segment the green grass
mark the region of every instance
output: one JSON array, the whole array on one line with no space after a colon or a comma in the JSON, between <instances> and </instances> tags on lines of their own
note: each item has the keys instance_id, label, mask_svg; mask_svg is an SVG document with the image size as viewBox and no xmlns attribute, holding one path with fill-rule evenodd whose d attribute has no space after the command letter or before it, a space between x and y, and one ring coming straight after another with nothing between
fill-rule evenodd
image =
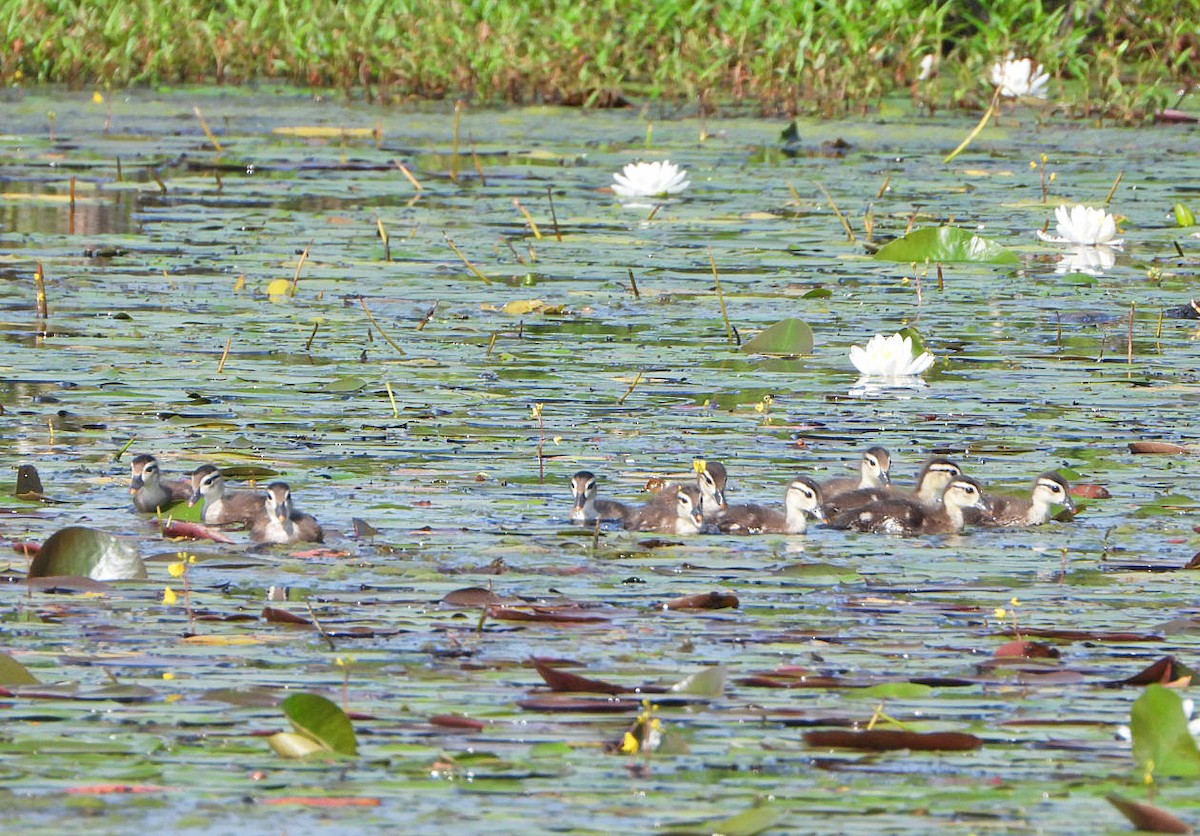
<instances>
[{"instance_id":1,"label":"green grass","mask_svg":"<svg viewBox=\"0 0 1200 836\"><path fill-rule=\"evenodd\" d=\"M770 112L838 111L870 107L879 97L912 84L917 60L931 51L943 55L939 81L915 92L930 106L976 105L990 94L983 82L993 61L1010 51L1037 58L1055 78L1053 97L1082 113L1135 118L1172 103L1200 77L1200 0L1034 2L1011 0L989 3L912 0L800 0L791 4L759 0L667 0L652 4L623 0L525 2L521 0L183 0L168 4L121 0L8 0L0 5L0 20L9 41L0 48L0 79L7 85L32 82L114 86L191 82L237 83L268 78L350 91L385 100L467 96L479 101L547 101L594 105L644 98L699 102L706 107L751 102Z\"/></svg>"}]
</instances>

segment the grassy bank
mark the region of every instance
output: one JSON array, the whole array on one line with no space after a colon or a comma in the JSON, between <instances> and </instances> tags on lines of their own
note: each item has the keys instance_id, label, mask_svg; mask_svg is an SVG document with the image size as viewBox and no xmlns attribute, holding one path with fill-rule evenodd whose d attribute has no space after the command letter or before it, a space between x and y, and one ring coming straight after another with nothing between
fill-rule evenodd
<instances>
[{"instance_id":1,"label":"grassy bank","mask_svg":"<svg viewBox=\"0 0 1200 836\"><path fill-rule=\"evenodd\" d=\"M750 101L772 111L819 110L829 112L872 105L882 94L914 84L919 60L930 52L940 56L940 75L916 91L934 105L972 104L989 96L983 79L996 59L1011 51L1036 58L1054 78L1052 97L1085 112L1130 118L1175 102L1181 89L1200 80L1200 0L1035 2L1004 0L994 3L911 0L803 0L790 4L745 0L670 0L649 5L625 0L519 2L515 0L303 0L271 2L188 0L167 4L121 0L8 0L0 12L8 41L0 51L0 78L5 84L62 83L80 86L201 82L236 83L266 78L344 89L382 98L468 96L480 101L547 101L599 105L646 97L718 103Z\"/></svg>"}]
</instances>

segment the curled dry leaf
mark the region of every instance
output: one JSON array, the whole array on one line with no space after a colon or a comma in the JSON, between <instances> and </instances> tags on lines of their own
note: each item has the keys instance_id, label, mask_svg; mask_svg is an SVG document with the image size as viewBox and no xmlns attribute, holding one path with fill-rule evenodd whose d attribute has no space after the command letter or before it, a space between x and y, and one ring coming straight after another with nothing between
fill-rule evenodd
<instances>
[{"instance_id":1,"label":"curled dry leaf","mask_svg":"<svg viewBox=\"0 0 1200 836\"><path fill-rule=\"evenodd\" d=\"M452 591L441 599L441 603L448 606L465 607L477 607L493 605L499 603L502 599L489 589L478 587L469 587Z\"/></svg>"},{"instance_id":2,"label":"curled dry leaf","mask_svg":"<svg viewBox=\"0 0 1200 836\"><path fill-rule=\"evenodd\" d=\"M669 610L705 610L731 608L738 608L740 603L736 594L722 591L712 591L714 592L696 594L680 597L664 603L661 608Z\"/></svg>"},{"instance_id":3,"label":"curled dry leaf","mask_svg":"<svg viewBox=\"0 0 1200 836\"><path fill-rule=\"evenodd\" d=\"M270 623L283 623L307 626L309 627L313 626L311 621L288 611L283 609L271 607L264 607L262 614L262 619Z\"/></svg>"},{"instance_id":4,"label":"curled dry leaf","mask_svg":"<svg viewBox=\"0 0 1200 836\"><path fill-rule=\"evenodd\" d=\"M1168 811L1145 803L1131 801L1111 792L1105 797L1117 810L1121 812L1138 831L1144 832L1180 834L1188 834L1193 832L1191 826Z\"/></svg>"},{"instance_id":5,"label":"curled dry leaf","mask_svg":"<svg viewBox=\"0 0 1200 836\"><path fill-rule=\"evenodd\" d=\"M1150 441L1129 442L1129 449L1131 453L1138 454L1148 454L1171 455L1187 454L1193 452L1190 448L1180 445L1168 442Z\"/></svg>"},{"instance_id":6,"label":"curled dry leaf","mask_svg":"<svg viewBox=\"0 0 1200 836\"><path fill-rule=\"evenodd\" d=\"M1061 657L1059 650L1045 643L1021 640L1005 643L995 651L995 657L1013 657L1057 659Z\"/></svg>"},{"instance_id":7,"label":"curled dry leaf","mask_svg":"<svg viewBox=\"0 0 1200 836\"><path fill-rule=\"evenodd\" d=\"M474 731L480 731L486 728L486 724L482 721L460 715L436 715L429 718L430 724L441 727Z\"/></svg>"},{"instance_id":8,"label":"curled dry leaf","mask_svg":"<svg viewBox=\"0 0 1200 836\"><path fill-rule=\"evenodd\" d=\"M857 731L849 730L817 730L804 733L804 740L812 746L826 748L848 748L875 751L888 751L902 749L917 751L969 751L983 746L983 739L971 734L958 732L935 732L923 733L886 729Z\"/></svg>"},{"instance_id":9,"label":"curled dry leaf","mask_svg":"<svg viewBox=\"0 0 1200 836\"><path fill-rule=\"evenodd\" d=\"M539 660L533 659L534 666L547 685L554 691L599 693L608 694L618 694L628 690L616 684L585 677L556 668Z\"/></svg>"},{"instance_id":10,"label":"curled dry leaf","mask_svg":"<svg viewBox=\"0 0 1200 836\"><path fill-rule=\"evenodd\" d=\"M1193 674L1191 669L1177 661L1174 656L1169 655L1161 658L1132 676L1122 680L1111 681L1105 684L1112 686L1123 686L1128 685L1143 686L1155 683L1168 685L1185 680L1189 682Z\"/></svg>"},{"instance_id":11,"label":"curled dry leaf","mask_svg":"<svg viewBox=\"0 0 1200 836\"><path fill-rule=\"evenodd\" d=\"M1200 552L1197 552L1182 568L1185 570L1191 570L1200 569Z\"/></svg>"}]
</instances>

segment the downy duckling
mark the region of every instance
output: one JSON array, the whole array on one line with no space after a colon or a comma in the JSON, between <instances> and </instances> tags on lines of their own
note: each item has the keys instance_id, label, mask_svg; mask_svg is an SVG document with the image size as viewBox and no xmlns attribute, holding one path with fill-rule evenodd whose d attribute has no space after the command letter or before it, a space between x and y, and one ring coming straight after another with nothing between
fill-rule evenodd
<instances>
[{"instance_id":1,"label":"downy duckling","mask_svg":"<svg viewBox=\"0 0 1200 836\"><path fill-rule=\"evenodd\" d=\"M957 533L963 530L966 521L964 515L965 509L974 509L987 513L987 508L980 484L968 476L953 477L943 493L941 506L929 506L907 499L886 499L844 512L832 521L831 527L869 532L904 535Z\"/></svg>"},{"instance_id":2,"label":"downy duckling","mask_svg":"<svg viewBox=\"0 0 1200 836\"><path fill-rule=\"evenodd\" d=\"M621 503L597 498L596 476L589 471L584 470L574 474L572 478L572 486L574 498L574 505L570 514L570 520L580 522L589 522L597 520L609 520L624 521L632 511L629 507Z\"/></svg>"},{"instance_id":3,"label":"downy duckling","mask_svg":"<svg viewBox=\"0 0 1200 836\"><path fill-rule=\"evenodd\" d=\"M202 465L193 472L191 482L193 491L188 506L193 506L202 499L205 503L202 514L202 522L209 525L239 522L251 525L258 519L264 506L263 494L251 491L226 491L224 477L216 467L211 465Z\"/></svg>"},{"instance_id":4,"label":"downy duckling","mask_svg":"<svg viewBox=\"0 0 1200 836\"><path fill-rule=\"evenodd\" d=\"M836 496L853 490L886 488L890 483L890 472L891 459L888 451L881 447L870 447L861 457L858 477L838 477L828 480L822 484L822 495L828 501Z\"/></svg>"},{"instance_id":5,"label":"downy duckling","mask_svg":"<svg viewBox=\"0 0 1200 836\"><path fill-rule=\"evenodd\" d=\"M656 499L632 511L630 515L624 522L624 527L629 530L644 531L655 531L680 535L698 534L703 528L704 520L701 491L694 485L682 485L674 492L674 503L670 504Z\"/></svg>"},{"instance_id":6,"label":"downy duckling","mask_svg":"<svg viewBox=\"0 0 1200 836\"><path fill-rule=\"evenodd\" d=\"M831 519L848 510L861 507L872 502L893 498L909 500L926 505L936 506L942 502L942 493L954 477L962 475L961 468L955 463L945 458L933 458L926 461L919 473L913 490L904 492L896 492L891 487L858 489L844 493L827 501L824 506Z\"/></svg>"},{"instance_id":7,"label":"downy duckling","mask_svg":"<svg viewBox=\"0 0 1200 836\"><path fill-rule=\"evenodd\" d=\"M1069 492L1069 484L1056 473L1048 472L1036 478L1029 499L994 495L988 497L989 510L980 515L980 523L987 527L1019 527L1041 525L1051 518L1052 506L1061 505L1071 512L1076 510Z\"/></svg>"},{"instance_id":8,"label":"downy duckling","mask_svg":"<svg viewBox=\"0 0 1200 836\"><path fill-rule=\"evenodd\" d=\"M727 481L727 471L720 462L697 459L692 463L696 474L695 485L700 491L702 499L702 510L705 515L712 516L727 507L725 492ZM660 504L666 514L674 507L676 494L679 486L672 484L662 490L649 504Z\"/></svg>"},{"instance_id":9,"label":"downy duckling","mask_svg":"<svg viewBox=\"0 0 1200 836\"><path fill-rule=\"evenodd\" d=\"M151 455L143 454L135 456L131 463L131 480L129 489L136 509L143 512L154 512L167 509L171 505L189 499L192 494L190 479L182 479L162 480L159 465L155 457Z\"/></svg>"},{"instance_id":10,"label":"downy duckling","mask_svg":"<svg viewBox=\"0 0 1200 836\"><path fill-rule=\"evenodd\" d=\"M775 509L753 504L730 506L717 514L714 522L717 529L724 533L750 534L769 533L802 534L806 532L808 513L823 523L826 519L821 500L821 487L814 481L806 477L797 477L789 484L785 497L785 511L782 515Z\"/></svg>"},{"instance_id":11,"label":"downy duckling","mask_svg":"<svg viewBox=\"0 0 1200 836\"><path fill-rule=\"evenodd\" d=\"M313 516L294 509L290 487L284 482L273 482L267 486L265 497L260 508L260 514L254 522L250 536L255 543L290 544L305 542L323 542L323 530Z\"/></svg>"}]
</instances>

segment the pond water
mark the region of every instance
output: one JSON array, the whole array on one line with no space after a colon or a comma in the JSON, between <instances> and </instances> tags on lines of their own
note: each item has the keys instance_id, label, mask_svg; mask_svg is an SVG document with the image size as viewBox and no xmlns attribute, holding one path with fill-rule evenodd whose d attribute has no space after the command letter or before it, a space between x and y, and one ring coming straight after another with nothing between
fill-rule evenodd
<instances>
[{"instance_id":1,"label":"pond water","mask_svg":"<svg viewBox=\"0 0 1200 836\"><path fill-rule=\"evenodd\" d=\"M220 832L274 830L712 831L711 823L766 802L784 830L824 833L994 832L1070 833L1126 828L1103 794L1142 792L1128 745L1113 738L1141 689L1108 687L1168 655L1195 664L1200 624L1193 572L1177 572L1199 548L1195 455L1133 455L1130 441L1198 444L1197 322L1161 316L1195 296L1200 240L1174 225L1173 204L1197 205L1200 159L1194 126L1114 128L1013 107L952 164L941 162L975 124L972 115L922 115L900 100L863 119L799 122L800 143L784 152L780 122L663 111L467 110L455 159L452 105L388 109L266 87L258 91L170 90L109 94L7 90L0 106L0 422L10 465L36 464L53 505L0 498L0 535L35 542L76 523L131 537L148 563L150 580L116 583L103 595L28 590L23 555L9 555L1 646L45 684L1 699L0 793L14 823L56 831L84 816L101 832L152 826ZM949 455L988 486L1023 492L1038 473L1057 468L1112 495L1083 505L1075 521L949 537L892 538L814 528L807 536L665 538L570 526L570 474L595 470L604 496L639 503L649 477L688 478L693 458L720 459L730 472L729 500L778 504L792 474L845 475L869 445L887 446L905 483L930 454ZM320 518L334 552L312 557L234 545L165 542L128 502L129 459L150 452L174 475L208 462L287 479L300 506ZM729 676L722 694L663 702L657 714L688 751L642 758L604 752L633 722L638 703L574 711L526 699L547 695L532 656L623 686L671 682L722 665ZM361 758L292 763L275 756L262 735L288 727L277 703L290 689L322 692L354 713ZM874 260L863 245L942 221L964 225L1016 251L1019 268L955 263L936 270ZM1111 204L1127 240L1110 267L1063 273L1064 249L1036 240L1058 202L1101 204L1120 174ZM809 746L805 729L865 725L879 707L914 730L970 731L984 741L975 751L866 753ZM911 325L938 359L920 390L859 394L847 349ZM624 206L608 189L613 171L638 158L673 160L690 170L692 188L662 205ZM743 339L786 316L806 320L817 337L813 355L790 361L742 354L728 338L712 271L715 263L730 322ZM460 587L488 587L515 605L572 603L590 622L525 622L438 603ZM1013 629L1012 609L1023 636L1056 629L1059 659L995 660ZM178 550L191 550L195 636L183 607L160 603ZM721 589L738 595L738 609L668 611L664 601ZM278 607L320 623L330 635L261 618L270 585L290 589ZM1189 785L1165 781L1158 802L1197 823L1200 803ZM365 805L330 809L286 802L312 796L358 799ZM33 276L42 263L50 317L38 320ZM915 680L930 686L891 696L862 687ZM429 723L451 713L483 721L482 730ZM305 248L294 296L267 294L270 282L293 279ZM543 404L546 476L539 478L537 403ZM801 667L817 680L760 676ZM858 236L850 242L820 182ZM147 792L93 792L106 783ZM378 531L355 537L355 517ZM206 139L197 106L222 147ZM513 201L534 216L540 241ZM447 239L488 279L470 272Z\"/></svg>"}]
</instances>

